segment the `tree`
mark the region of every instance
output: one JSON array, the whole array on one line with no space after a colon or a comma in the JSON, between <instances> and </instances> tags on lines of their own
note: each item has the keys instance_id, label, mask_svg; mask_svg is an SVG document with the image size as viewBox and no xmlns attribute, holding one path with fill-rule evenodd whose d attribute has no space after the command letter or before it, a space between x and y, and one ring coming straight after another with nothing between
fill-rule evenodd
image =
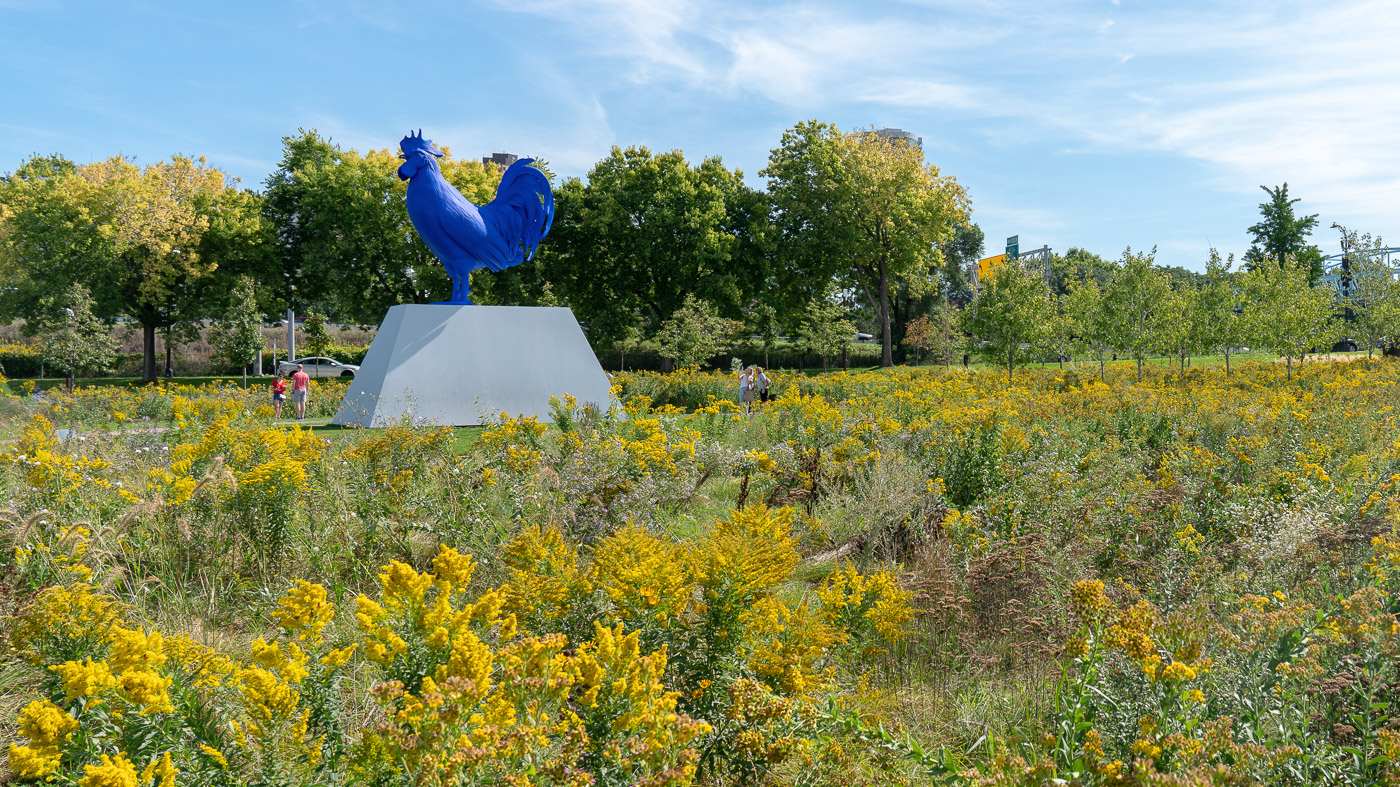
<instances>
[{"instance_id":1,"label":"tree","mask_svg":"<svg viewBox=\"0 0 1400 787\"><path fill-rule=\"evenodd\" d=\"M1315 286L1321 281L1323 256L1318 246L1306 242L1317 223L1317 214L1297 216L1293 206L1300 198L1289 199L1287 182L1281 186L1271 189L1263 185L1259 186L1269 197L1268 201L1260 204L1261 220L1247 229L1253 236L1252 245L1245 255L1245 261L1251 269L1267 259L1281 264L1290 259L1296 260L1307 269L1310 286Z\"/></svg>"},{"instance_id":2,"label":"tree","mask_svg":"<svg viewBox=\"0 0 1400 787\"><path fill-rule=\"evenodd\" d=\"M961 310L947 300L936 307L931 321L929 346L936 358L941 358L946 368L952 361L953 355L964 343L965 338L961 329L962 321Z\"/></svg>"},{"instance_id":3,"label":"tree","mask_svg":"<svg viewBox=\"0 0 1400 787\"><path fill-rule=\"evenodd\" d=\"M1187 361L1199 345L1200 331L1195 322L1196 312L1195 305L1197 290L1188 286L1179 286L1170 290L1163 302L1161 313L1155 322L1159 347L1169 358L1173 356L1177 358L1180 370L1184 373Z\"/></svg>"},{"instance_id":4,"label":"tree","mask_svg":"<svg viewBox=\"0 0 1400 787\"><path fill-rule=\"evenodd\" d=\"M824 372L828 367L828 358L846 347L856 332L855 326L846 315L847 311L834 290L830 289L821 297L813 299L805 310L801 333L804 343L815 353L821 356Z\"/></svg>"},{"instance_id":5,"label":"tree","mask_svg":"<svg viewBox=\"0 0 1400 787\"><path fill-rule=\"evenodd\" d=\"M1043 367L1046 358L1054 358L1061 369L1067 356L1074 351L1075 341L1073 337L1073 322L1069 315L1063 299L1051 295L1051 310L1041 339L1034 347L1040 356Z\"/></svg>"},{"instance_id":6,"label":"tree","mask_svg":"<svg viewBox=\"0 0 1400 787\"><path fill-rule=\"evenodd\" d=\"M754 301L746 311L746 330L759 339L764 353L764 360L763 365L766 369L769 365L769 355L771 348L775 345L780 333L779 326L779 312L773 304L767 301Z\"/></svg>"},{"instance_id":7,"label":"tree","mask_svg":"<svg viewBox=\"0 0 1400 787\"><path fill-rule=\"evenodd\" d=\"M306 317L303 323L304 342L310 355L315 356L325 356L334 342L326 328L326 316L313 312Z\"/></svg>"},{"instance_id":8,"label":"tree","mask_svg":"<svg viewBox=\"0 0 1400 787\"><path fill-rule=\"evenodd\" d=\"M726 168L720 158L712 157L692 166L680 150L655 154L645 147L615 148L589 172L587 182L569 178L556 191L556 222L537 259L538 276L551 283L586 325L593 346L608 346L627 333L629 326L641 324L645 333L653 333L681 307L687 292L707 301L727 317L740 317L743 306L764 288L768 255L763 250L768 212L765 196L744 185L742 172Z\"/></svg>"},{"instance_id":9,"label":"tree","mask_svg":"<svg viewBox=\"0 0 1400 787\"><path fill-rule=\"evenodd\" d=\"M1028 269L1017 261L1010 261L980 283L978 295L964 312L966 331L981 343L975 345L977 353L994 362L1006 361L1009 382L1013 377L1016 357L1025 349L1035 347L1044 339L1054 312L1054 305L1041 271Z\"/></svg>"},{"instance_id":10,"label":"tree","mask_svg":"<svg viewBox=\"0 0 1400 787\"><path fill-rule=\"evenodd\" d=\"M1224 261L1213 248L1207 264L1206 281L1193 303L1193 321L1199 333L1199 343L1202 347L1220 352L1224 357L1227 375L1231 373L1230 358L1237 348L1245 344L1247 327L1242 316L1245 299L1236 277L1230 270L1234 262L1233 255Z\"/></svg>"},{"instance_id":11,"label":"tree","mask_svg":"<svg viewBox=\"0 0 1400 787\"><path fill-rule=\"evenodd\" d=\"M262 313L259 309L253 280L247 276L240 276L230 295L228 307L222 320L215 324L211 339L217 357L226 364L240 366L243 380L243 388L247 387L247 368L254 356L262 350L265 340L261 331Z\"/></svg>"},{"instance_id":12,"label":"tree","mask_svg":"<svg viewBox=\"0 0 1400 787\"><path fill-rule=\"evenodd\" d=\"M1105 290L1103 301L1107 318L1113 334L1112 342L1115 347L1129 354L1137 363L1137 379L1141 381L1143 361L1160 348L1163 329L1172 317L1166 310L1171 290L1166 274L1154 266L1155 247L1151 253L1143 254L1126 249L1118 265L1113 279Z\"/></svg>"},{"instance_id":13,"label":"tree","mask_svg":"<svg viewBox=\"0 0 1400 787\"><path fill-rule=\"evenodd\" d=\"M112 335L111 328L93 314L93 300L85 285L74 283L58 297L46 299L42 315L26 324L26 331L43 337L40 347L40 359L45 366L65 373L67 391L72 394L75 376L84 371L103 372L109 371L116 358L117 341Z\"/></svg>"},{"instance_id":14,"label":"tree","mask_svg":"<svg viewBox=\"0 0 1400 787\"><path fill-rule=\"evenodd\" d=\"M721 317L714 306L691 293L686 295L683 304L662 325L657 337L662 357L675 361L682 368L694 368L720 352L731 343L734 335L743 326L739 322Z\"/></svg>"},{"instance_id":15,"label":"tree","mask_svg":"<svg viewBox=\"0 0 1400 787\"><path fill-rule=\"evenodd\" d=\"M789 276L807 280L809 289L836 278L840 284L861 294L874 312L881 332L883 366L893 365L892 295L899 286L908 288L912 297L932 289L935 283L930 274L942 257L938 246L950 237L956 227L967 222L968 204L966 193L953 178L942 176L938 168L925 162L921 148L903 139L885 137L871 130L843 134L834 126L812 121L801 123L786 132L779 147L771 151L768 166L761 174L767 176L784 258L789 261Z\"/></svg>"},{"instance_id":16,"label":"tree","mask_svg":"<svg viewBox=\"0 0 1400 787\"><path fill-rule=\"evenodd\" d=\"M933 336L932 322L929 315L925 314L908 322L903 341L904 345L915 349L915 366L920 365L921 353L932 350Z\"/></svg>"},{"instance_id":17,"label":"tree","mask_svg":"<svg viewBox=\"0 0 1400 787\"><path fill-rule=\"evenodd\" d=\"M178 157L141 167L120 156L87 165L71 166L56 157L32 161L5 180L0 201L5 204L0 261L11 287L3 300L11 316L36 317L45 294L67 289L72 283L82 283L90 290L98 317L133 317L143 328L143 381L156 379L155 340L157 331L201 319L209 313L215 294L227 291L227 275L260 261L262 230L256 196L236 188L236 181L201 159Z\"/></svg>"},{"instance_id":18,"label":"tree","mask_svg":"<svg viewBox=\"0 0 1400 787\"><path fill-rule=\"evenodd\" d=\"M1116 269L1114 263L1103 259L1098 255L1078 247L1070 247L1064 255L1052 254L1050 266L1050 287L1053 294L1060 296L1068 294L1072 283L1091 280L1102 290L1112 279Z\"/></svg>"},{"instance_id":19,"label":"tree","mask_svg":"<svg viewBox=\"0 0 1400 787\"><path fill-rule=\"evenodd\" d=\"M922 353L926 353L931 350L934 343L934 322L925 314L912 319L904 330L904 339L902 343L907 347L914 347L914 365L918 365Z\"/></svg>"},{"instance_id":20,"label":"tree","mask_svg":"<svg viewBox=\"0 0 1400 787\"><path fill-rule=\"evenodd\" d=\"M1244 317L1254 344L1285 357L1287 364L1287 379L1291 380L1293 359L1301 360L1317 341L1325 337L1334 308L1334 293L1330 288L1312 287L1309 280L1310 271L1303 263L1290 260L1275 265L1273 260L1265 259L1244 275L1243 288L1247 297Z\"/></svg>"},{"instance_id":21,"label":"tree","mask_svg":"<svg viewBox=\"0 0 1400 787\"><path fill-rule=\"evenodd\" d=\"M944 300L957 303L961 306L970 302L973 296L971 285L971 272L984 250L984 232L978 225L970 222L956 225L949 237L940 243L941 263L937 268L939 283L938 289Z\"/></svg>"},{"instance_id":22,"label":"tree","mask_svg":"<svg viewBox=\"0 0 1400 787\"><path fill-rule=\"evenodd\" d=\"M1344 253L1344 279L1341 293L1354 321L1353 328L1366 346L1369 359L1375 347L1385 342L1394 343L1400 323L1400 300L1396 296L1400 290L1395 281L1393 269L1388 265L1384 241L1369 234L1362 235L1340 226Z\"/></svg>"},{"instance_id":23,"label":"tree","mask_svg":"<svg viewBox=\"0 0 1400 787\"><path fill-rule=\"evenodd\" d=\"M1104 380L1104 369L1107 358L1113 349L1113 340L1117 337L1103 302L1103 293L1096 278L1086 276L1069 282L1067 294L1061 297L1061 312L1068 323L1070 336L1075 344L1093 355L1097 360L1100 367L1100 380Z\"/></svg>"}]
</instances>

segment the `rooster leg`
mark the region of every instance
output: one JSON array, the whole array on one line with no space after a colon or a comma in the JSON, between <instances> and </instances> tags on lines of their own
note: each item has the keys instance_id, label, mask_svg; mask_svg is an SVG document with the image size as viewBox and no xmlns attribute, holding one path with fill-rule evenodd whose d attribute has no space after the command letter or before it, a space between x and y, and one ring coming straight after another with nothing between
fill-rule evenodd
<instances>
[{"instance_id":1,"label":"rooster leg","mask_svg":"<svg viewBox=\"0 0 1400 787\"><path fill-rule=\"evenodd\" d=\"M452 275L453 287L453 291L450 303L459 304L471 304L469 293L469 274Z\"/></svg>"}]
</instances>

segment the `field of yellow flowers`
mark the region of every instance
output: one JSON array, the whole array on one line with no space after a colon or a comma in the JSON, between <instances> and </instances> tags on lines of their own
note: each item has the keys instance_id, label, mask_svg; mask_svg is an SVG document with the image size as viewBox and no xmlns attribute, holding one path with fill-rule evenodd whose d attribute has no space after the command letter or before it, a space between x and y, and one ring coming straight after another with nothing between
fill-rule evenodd
<instances>
[{"instance_id":1,"label":"field of yellow flowers","mask_svg":"<svg viewBox=\"0 0 1400 787\"><path fill-rule=\"evenodd\" d=\"M620 375L609 412L557 400L552 425L506 415L470 434L410 423L375 431L314 431L274 420L262 394L222 385L90 389L0 400L0 515L6 540L0 562L5 641L0 678L10 781L101 787L196 785L1033 785L1400 784L1400 495L1400 363L1309 364L1289 382L1273 363L1167 372L1027 370L1010 383L998 372L914 369L776 377L777 400L746 416L733 402L734 380L701 372ZM332 411L343 388L318 384L312 406Z\"/></svg>"}]
</instances>

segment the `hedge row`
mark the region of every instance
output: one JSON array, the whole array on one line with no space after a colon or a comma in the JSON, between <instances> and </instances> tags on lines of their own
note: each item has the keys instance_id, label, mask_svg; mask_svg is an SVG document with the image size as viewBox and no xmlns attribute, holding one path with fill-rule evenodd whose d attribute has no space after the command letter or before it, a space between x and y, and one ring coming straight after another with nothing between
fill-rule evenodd
<instances>
[{"instance_id":1,"label":"hedge row","mask_svg":"<svg viewBox=\"0 0 1400 787\"><path fill-rule=\"evenodd\" d=\"M821 356L787 347L765 351L760 344L740 344L712 358L704 364L705 368L730 369L733 358L739 358L744 365L758 365L778 369L790 368L794 369L822 367ZM0 344L0 371L9 378L31 378L41 376L41 363L36 346L20 344ZM623 353L615 350L595 351L602 366L607 370L662 371L668 367L654 348ZM848 350L848 362L853 367L864 367L879 364L881 347L877 344L851 344ZM347 364L361 364L369 348L334 345L324 355ZM141 353L121 354L112 373L119 376L139 375L142 358ZM277 362L286 360L286 353L263 350L263 369L265 374L274 374ZM198 370L210 374L240 374L238 368L209 363L210 368ZM843 359L838 355L827 360L834 369L840 367ZM58 376L54 370L42 369L49 376ZM158 366L164 366L164 356L157 357ZM302 352L298 357L305 357L310 352ZM188 369L182 369L181 374L191 373ZM189 366L186 361L176 366Z\"/></svg>"},{"instance_id":2,"label":"hedge row","mask_svg":"<svg viewBox=\"0 0 1400 787\"><path fill-rule=\"evenodd\" d=\"M743 365L756 365L776 369L793 369L816 368L823 365L821 356L787 347L771 349L766 353L761 345L744 343L737 345L707 360L701 368L730 370L733 358L739 358ZM665 362L654 349L646 349L624 353L615 350L594 350L603 368L612 371L666 371ZM879 344L852 343L848 348L847 359L851 367L865 367L880 363L881 348ZM843 358L838 354L826 359L831 368L841 368Z\"/></svg>"}]
</instances>

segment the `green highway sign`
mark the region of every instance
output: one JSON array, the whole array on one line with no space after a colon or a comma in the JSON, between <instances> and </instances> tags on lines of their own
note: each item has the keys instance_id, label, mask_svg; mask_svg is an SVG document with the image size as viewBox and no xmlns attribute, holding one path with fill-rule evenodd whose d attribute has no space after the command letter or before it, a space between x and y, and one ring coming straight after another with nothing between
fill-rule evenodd
<instances>
[{"instance_id":1,"label":"green highway sign","mask_svg":"<svg viewBox=\"0 0 1400 787\"><path fill-rule=\"evenodd\" d=\"M1006 243L1006 256L1008 260L1013 260L1018 259L1019 253L1019 235L1014 235L1007 238Z\"/></svg>"}]
</instances>

